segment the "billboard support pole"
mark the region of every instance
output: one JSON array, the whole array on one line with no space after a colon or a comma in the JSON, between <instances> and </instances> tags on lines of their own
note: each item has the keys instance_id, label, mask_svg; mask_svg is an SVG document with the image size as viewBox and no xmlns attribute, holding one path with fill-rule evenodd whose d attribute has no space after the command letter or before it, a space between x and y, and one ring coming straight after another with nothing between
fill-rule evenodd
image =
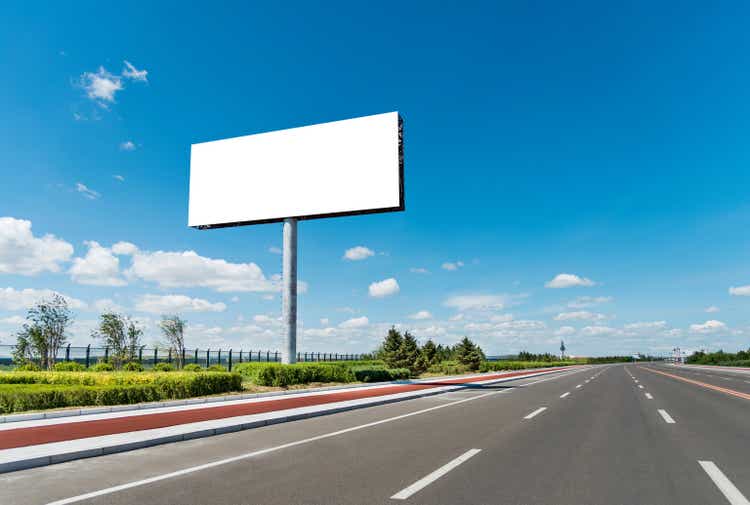
<instances>
[{"instance_id":1,"label":"billboard support pole","mask_svg":"<svg viewBox=\"0 0 750 505\"><path fill-rule=\"evenodd\" d=\"M292 364L296 362L297 305L297 218L286 218L283 223L282 290L282 320L284 332L284 344L282 356L282 363Z\"/></svg>"}]
</instances>

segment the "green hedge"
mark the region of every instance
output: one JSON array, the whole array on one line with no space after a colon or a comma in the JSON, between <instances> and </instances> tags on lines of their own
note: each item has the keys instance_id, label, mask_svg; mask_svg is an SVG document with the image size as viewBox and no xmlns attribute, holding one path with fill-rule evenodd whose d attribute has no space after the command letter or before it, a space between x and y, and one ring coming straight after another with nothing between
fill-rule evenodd
<instances>
[{"instance_id":1,"label":"green hedge","mask_svg":"<svg viewBox=\"0 0 750 505\"><path fill-rule=\"evenodd\" d=\"M381 365L363 365L351 367L351 371L357 381L366 382L379 382L406 379L410 378L411 374L409 368L403 368L391 369Z\"/></svg>"},{"instance_id":2,"label":"green hedge","mask_svg":"<svg viewBox=\"0 0 750 505\"><path fill-rule=\"evenodd\" d=\"M152 382L111 383L104 385L89 385L77 383L56 383L22 382L0 384L0 412L6 413L27 410L45 409L74 406L127 404L173 399L181 399L242 390L242 380L239 374L189 372L184 374L178 373L151 374ZM0 378L6 378L7 374L0 374Z\"/></svg>"},{"instance_id":3,"label":"green hedge","mask_svg":"<svg viewBox=\"0 0 750 505\"><path fill-rule=\"evenodd\" d=\"M213 372L119 372L98 373L84 372L0 372L0 384L35 384L105 386L111 385L170 384L188 384L212 381L218 384L226 383L241 386L241 377L237 374Z\"/></svg>"},{"instance_id":4,"label":"green hedge","mask_svg":"<svg viewBox=\"0 0 750 505\"><path fill-rule=\"evenodd\" d=\"M395 380L409 377L409 371L405 369L389 369L380 361L342 362L333 362L298 363L293 365L287 365L276 363L243 363L235 366L234 370L242 375L244 379L258 385L265 386L279 386L283 387L296 384L307 384L313 382L340 382L345 383L357 381L368 382Z\"/></svg>"}]
</instances>

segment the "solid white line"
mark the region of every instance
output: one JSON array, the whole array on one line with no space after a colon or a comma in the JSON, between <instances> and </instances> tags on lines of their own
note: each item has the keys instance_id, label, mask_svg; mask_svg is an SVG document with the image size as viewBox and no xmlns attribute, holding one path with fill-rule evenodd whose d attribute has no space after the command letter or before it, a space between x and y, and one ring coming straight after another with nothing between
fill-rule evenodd
<instances>
[{"instance_id":1,"label":"solid white line","mask_svg":"<svg viewBox=\"0 0 750 505\"><path fill-rule=\"evenodd\" d=\"M404 500L421 490L444 475L480 452L481 452L481 449L470 449L470 450L443 466L390 497L395 500Z\"/></svg>"},{"instance_id":2,"label":"solid white line","mask_svg":"<svg viewBox=\"0 0 750 505\"><path fill-rule=\"evenodd\" d=\"M650 393L646 392L648 393L645 393L645 395L647 399L651 399L652 401L653 397Z\"/></svg>"},{"instance_id":3,"label":"solid white line","mask_svg":"<svg viewBox=\"0 0 750 505\"><path fill-rule=\"evenodd\" d=\"M582 386L582 384L580 384L575 387L577 388L581 388Z\"/></svg>"},{"instance_id":4,"label":"solid white line","mask_svg":"<svg viewBox=\"0 0 750 505\"><path fill-rule=\"evenodd\" d=\"M645 387L642 385L638 385L639 388L642 389Z\"/></svg>"},{"instance_id":5,"label":"solid white line","mask_svg":"<svg viewBox=\"0 0 750 505\"><path fill-rule=\"evenodd\" d=\"M560 398L564 398L568 396L569 394L570 396L570 392L567 392L565 393L561 395L560 394Z\"/></svg>"},{"instance_id":6,"label":"solid white line","mask_svg":"<svg viewBox=\"0 0 750 505\"><path fill-rule=\"evenodd\" d=\"M455 401L392 417L324 434L232 457L176 471L91 492L51 502L46 505L66 505L109 494L177 477L220 466L289 448L337 436L426 413L476 400L491 396L511 392L511 388L498 391L493 391L472 397ZM579 369L569 372L565 372L524 384L519 387L527 387L534 384L563 377L583 371Z\"/></svg>"},{"instance_id":7,"label":"solid white line","mask_svg":"<svg viewBox=\"0 0 750 505\"><path fill-rule=\"evenodd\" d=\"M674 424L675 422L673 418L663 409L658 409L658 412L667 424Z\"/></svg>"},{"instance_id":8,"label":"solid white line","mask_svg":"<svg viewBox=\"0 0 750 505\"><path fill-rule=\"evenodd\" d=\"M731 505L750 505L750 501L743 495L717 466L711 461L697 461L726 498Z\"/></svg>"},{"instance_id":9,"label":"solid white line","mask_svg":"<svg viewBox=\"0 0 750 505\"><path fill-rule=\"evenodd\" d=\"M525 416L524 419L531 419L547 409L547 407L542 407L538 409Z\"/></svg>"}]
</instances>

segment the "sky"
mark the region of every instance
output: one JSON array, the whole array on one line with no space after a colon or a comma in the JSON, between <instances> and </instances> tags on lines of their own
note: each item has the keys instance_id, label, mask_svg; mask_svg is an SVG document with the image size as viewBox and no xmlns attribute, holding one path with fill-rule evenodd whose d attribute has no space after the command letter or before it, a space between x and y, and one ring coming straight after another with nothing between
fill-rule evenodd
<instances>
[{"instance_id":1,"label":"sky","mask_svg":"<svg viewBox=\"0 0 750 505\"><path fill-rule=\"evenodd\" d=\"M100 313L112 309L136 318L146 329L145 343L160 341L158 322L163 314L178 314L188 321L188 346L275 350L281 348L280 314L281 224L198 231L187 226L189 154L193 143L393 111L404 118L405 212L303 221L299 224L300 352L365 352L375 348L391 325L446 345L468 335L488 353L556 352L563 338L570 355L669 353L674 347L734 350L750 347L750 205L745 201L749 184L750 68L747 63L749 4L742 2L627 2L625 6L596 2L325 2L267 2L134 2L124 6L97 2L4 4L0 37L0 344L12 344L29 305L55 291L67 297L76 317L69 336L74 344L88 344Z\"/></svg>"}]
</instances>

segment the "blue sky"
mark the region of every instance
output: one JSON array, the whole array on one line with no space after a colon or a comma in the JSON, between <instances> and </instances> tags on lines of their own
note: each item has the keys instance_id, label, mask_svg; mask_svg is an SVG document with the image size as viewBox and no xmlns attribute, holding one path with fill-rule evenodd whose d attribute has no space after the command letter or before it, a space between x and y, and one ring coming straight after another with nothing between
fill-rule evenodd
<instances>
[{"instance_id":1,"label":"blue sky","mask_svg":"<svg viewBox=\"0 0 750 505\"><path fill-rule=\"evenodd\" d=\"M162 313L177 312L189 321L189 345L274 349L280 346L278 281L282 227L277 224L206 231L186 227L190 143L397 110L405 120L406 212L311 221L300 223L300 276L308 285L300 300L300 350L354 352L372 349L392 323L411 329L420 338L450 343L466 333L491 353L556 350L562 337L573 354L664 352L675 348L748 348L750 288L747 187L749 95L747 4L723 2L709 4L633 2L617 7L596 2L456 3L449 5L383 2L373 5L290 3L249 6L238 3L133 3L126 7L96 3L8 5L0 22L0 217L0 343L10 343L28 304L51 289L70 297L77 310L72 342L87 343L98 313L109 306L133 315L146 326L148 343L159 338L155 324ZM385 296L370 296L370 285L391 278L399 285ZM358 246L368 248L364 259L346 260L345 251Z\"/></svg>"}]
</instances>

